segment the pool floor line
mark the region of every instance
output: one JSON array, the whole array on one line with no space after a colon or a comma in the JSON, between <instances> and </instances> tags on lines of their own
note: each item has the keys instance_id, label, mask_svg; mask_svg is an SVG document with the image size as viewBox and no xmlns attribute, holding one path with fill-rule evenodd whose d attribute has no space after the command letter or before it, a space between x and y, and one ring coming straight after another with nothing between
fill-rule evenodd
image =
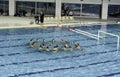
<instances>
[{"instance_id":1,"label":"pool floor line","mask_svg":"<svg viewBox=\"0 0 120 77\"><path fill-rule=\"evenodd\" d=\"M30 54L29 52L23 52L23 53L19 53L18 51L17 53L9 53L9 54L0 54L0 56L14 56L14 55L27 54L27 53ZM94 46L98 46L98 45L110 45L110 44L116 44L116 43L106 43L106 44L93 44L94 45L82 46L86 48L89 48ZM10 46L10 47L8 46L9 49L10 47L21 47L21 46L27 46L27 44L23 44L23 45L15 45L15 46ZM7 46L3 47L2 48L7 48ZM78 40L79 41L79 40ZM1 48L1 47L0 47Z\"/></svg>"},{"instance_id":2,"label":"pool floor line","mask_svg":"<svg viewBox=\"0 0 120 77\"><path fill-rule=\"evenodd\" d=\"M94 67L98 67L100 69L98 64L102 64L100 66L104 65L105 64L102 69L106 69L107 65L113 65L111 67L109 70L110 72L107 71L107 73L103 71L99 72L94 75L94 74L91 76L102 77L108 77L120 75L120 69L118 68L120 64L119 65L120 60L119 57L115 57L116 51L118 50L114 50L115 48L116 41L113 41L116 40L112 37L108 37L106 38L112 38L113 40L112 42L111 40L108 42L103 44L103 42L99 42L101 43L99 44L95 43L98 41L91 41L93 39L85 37L79 34L77 36L79 35L83 37L83 39L86 38L91 40L89 41L87 40L83 40L88 42L90 43L82 42L84 46L84 47L88 48L90 52L86 52L81 54L80 53L76 54L77 53L70 55L65 55L65 54L61 56L62 55L58 56L53 55L52 57L46 57L49 59L40 58L42 59L36 60L39 58L35 58L30 61L29 58L22 60L22 58L19 59L21 60L12 60L13 61L4 62L2 62L6 64L2 64L1 63L0 68L4 69L5 66L5 68L10 67L12 70L14 66L14 65L18 67L20 66L23 67L22 64L23 64L30 66L31 68L34 63L39 65L39 63L44 62L47 62L51 64L52 59L53 60L56 62L57 62L61 59L65 58L65 60L69 60L69 58L73 58L73 59L77 60L79 59L83 61L81 62L87 61L83 64L81 64L81 63L76 66L73 64L68 62L62 63L66 65L60 65L59 69L56 65L52 64L52 65L47 64L48 68L49 67L53 66L53 68L49 69L47 68L40 70L33 71L29 69L29 72L23 71L25 72L18 72L20 71L12 72L9 73L14 73L8 75L12 75L8 77L17 77L34 75L38 74L38 76L42 74L43 75L42 73L48 73L47 76L49 75L49 72L54 74L58 73L63 72L67 70L72 71L73 68L75 72L80 71L79 68L86 67L88 67L94 65L93 67L94 71L96 68ZM27 41L26 40L20 41L19 40L21 39L18 39L19 42L17 42L18 45L16 46L22 45L19 47L23 49L19 54L19 51L16 52L12 51L12 53L8 51L3 54L0 55L1 56L0 58L4 60L8 57L9 59L10 61L12 58L13 57L18 57L18 56L22 57L25 53L28 56L32 55L35 56L34 53L36 54L36 52L27 52L23 51L25 50L23 47L27 47L21 44L23 44ZM13 41L13 43L17 41L13 40L0 40L1 46L0 50L4 48L3 44L4 45L6 45L5 47L8 47L4 51L7 49L8 49L12 50L16 48L14 48L16 43L14 44L11 44L7 46L8 45L4 43L8 43ZM95 60L92 61L92 59L86 59L86 57L93 56L97 56L97 54L99 58ZM80 37L74 37L74 33L72 37L76 38L80 38L80 40L76 39L77 40L72 39L76 42L78 41L80 43L82 38ZM96 51L98 50L94 49L99 46L100 45L100 48L98 48L99 49L103 49L105 50L97 52ZM100 59L101 56L105 56L108 58L104 59ZM110 55L114 55L115 58L110 58L109 59ZM14 35L14 33L10 33L15 37L20 36L18 35ZM45 33L47 34L49 32L53 31L50 28L50 30ZM93 27L93 33L97 31L94 28ZM112 70L113 67L115 68L117 68L117 70L115 69L117 71ZM10 72L7 69L2 72ZM58 39L60 37L58 36L53 36ZM91 30L87 29L89 33L89 30L92 34L91 28ZM31 32L28 32L30 30L24 32L26 32L29 34ZM104 49L102 46L103 45L105 45L105 47ZM80 75L81 74L75 73L76 75ZM28 35L25 33L27 35L25 36L23 35L23 37L26 37ZM37 31L33 32L35 33L39 32ZM23 33L15 33L17 34L21 34ZM82 60L80 56L82 56L83 59ZM13 45L13 47L8 48L11 46ZM59 75L59 74L57 75L62 76L64 75ZM68 32L69 35L70 33L71 32ZM107 48L109 49L105 49L106 47ZM115 67L113 66L117 66L118 67ZM118 30L120 29L118 28L117 28ZM50 35L49 38L51 38ZM69 38L69 36L68 37L65 38ZM20 43L23 42L25 42L24 43ZM109 45L111 47L108 47ZM77 71L75 70L76 68L77 70ZM88 74L92 75L89 73L88 73ZM33 36L28 36L31 37ZM117 63L119 64L114 64ZM5 75L4 73L2 74ZM84 73L83 76L85 75ZM56 29L55 31L57 31ZM5 32L4 34L6 34ZM44 32L43 34L45 34ZM33 33L32 35L34 35ZM4 38L3 36L2 38ZM41 38L43 38L42 36ZM107 44L108 46L106 46ZM1 47L3 46L3 48ZM11 57L9 56L13 56ZM36 63L37 61L38 63ZM11 66L12 64L13 66ZM84 70L83 72L85 72ZM63 31L65 32L64 30ZM67 33L67 30L66 32ZM46 36L45 37L46 39ZM3 56L5 57L2 57ZM111 63L112 61L112 64ZM30 63L32 64L29 64ZM40 65L41 67L41 64ZM85 69L86 71L86 68ZM111 70L113 71L110 71ZM58 71L60 72L57 72Z\"/></svg>"},{"instance_id":3,"label":"pool floor line","mask_svg":"<svg viewBox=\"0 0 120 77\"><path fill-rule=\"evenodd\" d=\"M76 40L73 41L83 41L90 40L94 40L92 39L86 38L88 39ZM0 47L1 48L9 48L9 46L5 46L7 47ZM19 47L17 46L12 46L15 47ZM26 45L22 45L20 46L24 46ZM51 38L53 37L48 37ZM16 38L16 40L17 40L17 39ZM19 38L19 40L20 40L20 39ZM112 44L112 43L111 42L111 44Z\"/></svg>"},{"instance_id":4,"label":"pool floor line","mask_svg":"<svg viewBox=\"0 0 120 77\"><path fill-rule=\"evenodd\" d=\"M1 48L10 48L13 47L11 48L16 47L23 47L24 45L24 47L29 45L25 44L20 44L22 45L18 45L8 46L4 46L0 47Z\"/></svg>"},{"instance_id":5,"label":"pool floor line","mask_svg":"<svg viewBox=\"0 0 120 77\"><path fill-rule=\"evenodd\" d=\"M27 39L12 39L4 40L0 40L0 42L9 41L9 40L13 41L17 40L15 41L24 40L28 40L29 42L30 39L34 39L33 38L29 38L29 40ZM63 37L74 36L78 36L80 34L73 35L75 34L70 34L72 35L65 35L61 37ZM62 36L60 36L55 37L58 38ZM48 38L53 38L51 37L45 37ZM39 37L38 39L39 39L43 37ZM36 39L37 39L37 38L36 37Z\"/></svg>"},{"instance_id":6,"label":"pool floor line","mask_svg":"<svg viewBox=\"0 0 120 77\"><path fill-rule=\"evenodd\" d=\"M26 44L22 44L24 45L20 45L10 46L6 46L0 47L1 48L6 48L15 47L26 46L28 45ZM103 45L112 44L116 43L117 42L113 42L115 43L107 43ZM78 39L77 41L79 41ZM91 40L91 39L90 38L90 40ZM76 40L75 39L75 41L76 41ZM82 41L83 41L83 40L82 39ZM85 41L85 40L84 39L84 41ZM86 47L87 47L87 46L86 45Z\"/></svg>"},{"instance_id":7,"label":"pool floor line","mask_svg":"<svg viewBox=\"0 0 120 77\"><path fill-rule=\"evenodd\" d=\"M66 70L75 69L79 69L79 68L91 66L100 64L104 64L113 62L120 61L120 59L117 59L113 60L109 60L98 62L88 64L84 65L80 65L76 66L65 67L53 69L40 71L32 72L25 73L21 74L17 74L12 76L7 76L10 77L14 77L27 76L25 75L30 76L31 75L44 73L49 72L54 72L62 70Z\"/></svg>"},{"instance_id":8,"label":"pool floor line","mask_svg":"<svg viewBox=\"0 0 120 77\"><path fill-rule=\"evenodd\" d=\"M0 42L4 41L5 40L0 40ZM75 34L78 35L80 34ZM64 37L67 35L63 36ZM19 38L18 40L20 40ZM9 41L8 39L7 41ZM69 35L68 34L68 36L69 36Z\"/></svg>"},{"instance_id":9,"label":"pool floor line","mask_svg":"<svg viewBox=\"0 0 120 77\"><path fill-rule=\"evenodd\" d=\"M114 50L110 51L98 52L92 53L94 52L90 53L82 54L70 56L66 56L53 58L43 59L34 60L30 61L18 62L20 63L16 62L5 64L1 64L0 67L11 65L18 65L32 63L44 61L55 60L61 59L72 58L76 58L77 57L89 55L102 54L114 52L116 52L116 50Z\"/></svg>"},{"instance_id":10,"label":"pool floor line","mask_svg":"<svg viewBox=\"0 0 120 77\"><path fill-rule=\"evenodd\" d=\"M27 39L8 39L8 40L0 40L0 42L9 41L9 40L13 40L14 41L14 40L17 40L18 41L18 40L27 40ZM62 37L68 37L68 36L78 36L79 34L70 34L70 35L63 35ZM56 36L56 38L58 38L62 36ZM46 37L46 38L53 38L50 36L50 37ZM40 37L38 39L43 37ZM29 40L34 38L31 38ZM36 39L37 39L37 38Z\"/></svg>"},{"instance_id":11,"label":"pool floor line","mask_svg":"<svg viewBox=\"0 0 120 77\"><path fill-rule=\"evenodd\" d=\"M31 52L27 52L19 53L21 52L14 53L4 54L0 54L0 56L3 56L1 57L6 56L12 56L19 55L28 54L35 53L35 51L29 51Z\"/></svg>"},{"instance_id":12,"label":"pool floor line","mask_svg":"<svg viewBox=\"0 0 120 77\"><path fill-rule=\"evenodd\" d=\"M117 72L106 74L99 76L96 77L110 77L114 76L115 77L115 75L120 75L120 71L118 72Z\"/></svg>"},{"instance_id":13,"label":"pool floor line","mask_svg":"<svg viewBox=\"0 0 120 77\"><path fill-rule=\"evenodd\" d=\"M9 39L7 40L0 40L0 42L9 41L9 40L13 41L18 40L16 41L21 40L28 40L26 39ZM71 35L65 35L61 37L74 36L78 36L80 34L69 34ZM49 37L45 37L48 38L53 38L51 36ZM58 38L62 36L57 36L57 38ZM37 39L41 38L43 37L40 37ZM29 38L32 39L34 38Z\"/></svg>"},{"instance_id":14,"label":"pool floor line","mask_svg":"<svg viewBox=\"0 0 120 77\"><path fill-rule=\"evenodd\" d=\"M22 44L22 45L14 45L14 46L2 46L2 47L0 47L0 48L20 47L20 46L27 46L27 43L26 44ZM80 41L80 40L77 40L77 41ZM85 40L82 40L82 41L85 41ZM91 40L91 39L90 39ZM76 40L75 40L76 41Z\"/></svg>"}]
</instances>

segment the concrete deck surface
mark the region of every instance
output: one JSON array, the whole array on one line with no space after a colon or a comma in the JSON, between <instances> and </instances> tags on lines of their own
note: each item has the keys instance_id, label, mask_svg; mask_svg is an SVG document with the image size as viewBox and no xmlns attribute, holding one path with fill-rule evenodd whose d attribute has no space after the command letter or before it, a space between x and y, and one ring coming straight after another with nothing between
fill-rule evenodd
<instances>
[{"instance_id":1,"label":"concrete deck surface","mask_svg":"<svg viewBox=\"0 0 120 77\"><path fill-rule=\"evenodd\" d=\"M34 19L34 17L20 17L6 16L0 16L0 29L7 28L18 28L29 27L33 27L48 26L57 26L72 25L78 25L76 24L81 25L86 25L97 24L112 23L114 23L112 24L117 23L117 20L119 23L119 20L114 19L112 20L102 20L94 18L83 18L75 17L75 19L73 20L68 20L56 21L58 20L54 21L50 20L46 21L42 24L35 24ZM32 21L32 25L31 23Z\"/></svg>"}]
</instances>

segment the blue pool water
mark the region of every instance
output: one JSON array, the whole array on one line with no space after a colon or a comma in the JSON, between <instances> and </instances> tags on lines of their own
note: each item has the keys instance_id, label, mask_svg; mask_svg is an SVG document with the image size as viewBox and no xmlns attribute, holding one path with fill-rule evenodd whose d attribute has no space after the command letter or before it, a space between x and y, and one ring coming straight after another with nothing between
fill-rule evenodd
<instances>
[{"instance_id":1,"label":"blue pool water","mask_svg":"<svg viewBox=\"0 0 120 77\"><path fill-rule=\"evenodd\" d=\"M16 29L1 29L0 32L0 77L120 77L120 60L119 51L117 51L116 46L116 38L114 37L108 36L108 40L111 40L109 41L105 41L101 40L99 44L97 40L91 38L84 35L73 32L68 29L64 28L54 27L50 27L50 28L26 29L28 28ZM67 51L59 51L55 53L56 52L38 52L38 50L33 48L30 48L27 43L28 43L30 39L35 39L35 38L48 40L55 39L57 42L61 39L73 41L76 43L79 43L83 48L84 46L84 50L80 51L81 50ZM101 25L94 25L92 26L81 26L74 27L97 35L97 31L101 29ZM110 32L120 35L120 25L112 24L114 25L107 25L107 31Z\"/></svg>"}]
</instances>

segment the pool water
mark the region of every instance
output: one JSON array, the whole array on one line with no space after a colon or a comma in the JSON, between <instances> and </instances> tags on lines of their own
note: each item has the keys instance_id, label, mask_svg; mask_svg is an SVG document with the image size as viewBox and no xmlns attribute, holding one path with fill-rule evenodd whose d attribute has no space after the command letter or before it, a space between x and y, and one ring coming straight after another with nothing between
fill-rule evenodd
<instances>
[{"instance_id":1,"label":"pool water","mask_svg":"<svg viewBox=\"0 0 120 77\"><path fill-rule=\"evenodd\" d=\"M98 44L98 40L93 39L87 36L73 32L66 28L54 27L51 27L47 28L33 28L11 29L1 29L0 32L0 77L120 77L120 57L119 52L116 48L116 38L111 36L108 36L108 37L110 41L107 41L101 40ZM47 40L56 39L54 40L58 41L61 39L72 41L76 42L74 43L78 43L85 49L81 51L80 50L66 51L51 52L47 52L43 51L44 52L39 52L38 49L29 47L28 43L30 39L35 39L37 38L41 40L43 39ZM100 25L95 25L91 26L80 26L74 27L97 35L98 30L100 30L102 26ZM117 25L116 24L110 25L111 24L107 25L107 31L110 32L120 35L120 25L115 26Z\"/></svg>"}]
</instances>

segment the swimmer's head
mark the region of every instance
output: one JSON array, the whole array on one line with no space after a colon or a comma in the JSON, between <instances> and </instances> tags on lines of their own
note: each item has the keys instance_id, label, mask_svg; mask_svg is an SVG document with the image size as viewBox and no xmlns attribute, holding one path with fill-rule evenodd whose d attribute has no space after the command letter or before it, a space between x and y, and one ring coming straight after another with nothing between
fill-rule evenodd
<instances>
[{"instance_id":1,"label":"swimmer's head","mask_svg":"<svg viewBox=\"0 0 120 77\"><path fill-rule=\"evenodd\" d=\"M42 45L45 46L44 42Z\"/></svg>"},{"instance_id":2,"label":"swimmer's head","mask_svg":"<svg viewBox=\"0 0 120 77\"><path fill-rule=\"evenodd\" d=\"M42 45L39 46L42 47Z\"/></svg>"},{"instance_id":3,"label":"swimmer's head","mask_svg":"<svg viewBox=\"0 0 120 77\"><path fill-rule=\"evenodd\" d=\"M36 40L37 41L39 41L38 37Z\"/></svg>"},{"instance_id":4,"label":"swimmer's head","mask_svg":"<svg viewBox=\"0 0 120 77\"><path fill-rule=\"evenodd\" d=\"M33 39L30 39L31 42Z\"/></svg>"},{"instance_id":5,"label":"swimmer's head","mask_svg":"<svg viewBox=\"0 0 120 77\"><path fill-rule=\"evenodd\" d=\"M79 45L79 43L76 44Z\"/></svg>"},{"instance_id":6,"label":"swimmer's head","mask_svg":"<svg viewBox=\"0 0 120 77\"><path fill-rule=\"evenodd\" d=\"M56 40L52 39L52 42Z\"/></svg>"},{"instance_id":7,"label":"swimmer's head","mask_svg":"<svg viewBox=\"0 0 120 77\"><path fill-rule=\"evenodd\" d=\"M45 39L42 40L45 41Z\"/></svg>"}]
</instances>

